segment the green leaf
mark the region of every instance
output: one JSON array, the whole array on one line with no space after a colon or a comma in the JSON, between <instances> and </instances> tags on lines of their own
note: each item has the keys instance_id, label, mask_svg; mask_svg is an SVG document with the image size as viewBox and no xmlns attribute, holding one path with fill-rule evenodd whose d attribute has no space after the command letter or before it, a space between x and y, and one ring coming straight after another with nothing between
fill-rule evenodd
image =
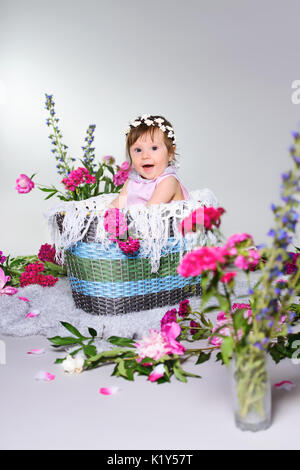
<instances>
[{"instance_id":1,"label":"green leaf","mask_svg":"<svg viewBox=\"0 0 300 470\"><path fill-rule=\"evenodd\" d=\"M96 337L97 336L97 332L96 330L92 328L88 328L88 330L90 334L92 337Z\"/></svg>"},{"instance_id":2,"label":"green leaf","mask_svg":"<svg viewBox=\"0 0 300 470\"><path fill-rule=\"evenodd\" d=\"M223 360L221 352L218 352L216 355L216 362L221 361L222 365L223 365L225 364Z\"/></svg>"},{"instance_id":3,"label":"green leaf","mask_svg":"<svg viewBox=\"0 0 300 470\"><path fill-rule=\"evenodd\" d=\"M108 359L108 360L116 358L121 354L124 354L129 352L132 353L132 351L131 349L121 348L114 348L114 349L106 351L104 351L92 357L90 357L88 361L91 362L96 362L103 359L105 360Z\"/></svg>"},{"instance_id":4,"label":"green leaf","mask_svg":"<svg viewBox=\"0 0 300 470\"><path fill-rule=\"evenodd\" d=\"M173 369L174 374L178 380L183 382L187 382L187 380L184 374L184 372L182 368L181 367L179 360L177 360L174 362Z\"/></svg>"},{"instance_id":5,"label":"green leaf","mask_svg":"<svg viewBox=\"0 0 300 470\"><path fill-rule=\"evenodd\" d=\"M219 302L221 310L225 312L228 312L230 309L230 305L228 299L224 295L217 293L216 296Z\"/></svg>"},{"instance_id":6,"label":"green leaf","mask_svg":"<svg viewBox=\"0 0 300 470\"><path fill-rule=\"evenodd\" d=\"M231 356L232 356L234 342L232 337L228 337L224 338L222 343L221 346L221 351L223 360L225 364L228 364Z\"/></svg>"},{"instance_id":7,"label":"green leaf","mask_svg":"<svg viewBox=\"0 0 300 470\"><path fill-rule=\"evenodd\" d=\"M115 336L112 336L108 338L108 340L109 342L118 346L131 347L133 348L134 346L134 340L127 338Z\"/></svg>"},{"instance_id":8,"label":"green leaf","mask_svg":"<svg viewBox=\"0 0 300 470\"><path fill-rule=\"evenodd\" d=\"M97 349L95 345L87 345L83 350L86 356L87 357L89 358L95 356L97 353Z\"/></svg>"},{"instance_id":9,"label":"green leaf","mask_svg":"<svg viewBox=\"0 0 300 470\"><path fill-rule=\"evenodd\" d=\"M211 352L207 353L203 352L201 352L198 357L196 364L200 364L205 362L209 360L211 355Z\"/></svg>"},{"instance_id":10,"label":"green leaf","mask_svg":"<svg viewBox=\"0 0 300 470\"><path fill-rule=\"evenodd\" d=\"M48 195L48 196L43 199L46 200L47 200L54 196L57 192L58 191L54 192L53 193Z\"/></svg>"},{"instance_id":11,"label":"green leaf","mask_svg":"<svg viewBox=\"0 0 300 470\"><path fill-rule=\"evenodd\" d=\"M88 339L88 338L84 336L72 325L70 323L61 321L60 323L69 331L76 336L81 339Z\"/></svg>"},{"instance_id":12,"label":"green leaf","mask_svg":"<svg viewBox=\"0 0 300 470\"><path fill-rule=\"evenodd\" d=\"M73 337L66 337L54 336L56 337L48 338L49 342L50 340L53 344L61 346L72 344L78 344L78 339L77 339Z\"/></svg>"},{"instance_id":13,"label":"green leaf","mask_svg":"<svg viewBox=\"0 0 300 470\"><path fill-rule=\"evenodd\" d=\"M64 358L60 358L56 359L57 360L53 363L56 364L60 364L66 359Z\"/></svg>"},{"instance_id":14,"label":"green leaf","mask_svg":"<svg viewBox=\"0 0 300 470\"><path fill-rule=\"evenodd\" d=\"M40 190L44 192L51 192L56 191L57 193L57 190L53 188L47 188L39 187L39 191Z\"/></svg>"}]
</instances>

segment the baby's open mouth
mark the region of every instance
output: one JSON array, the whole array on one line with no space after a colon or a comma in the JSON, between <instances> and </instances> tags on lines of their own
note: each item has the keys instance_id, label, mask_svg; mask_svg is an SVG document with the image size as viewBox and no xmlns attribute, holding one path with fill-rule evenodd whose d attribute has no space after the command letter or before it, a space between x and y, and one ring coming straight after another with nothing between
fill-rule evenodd
<instances>
[{"instance_id":1,"label":"baby's open mouth","mask_svg":"<svg viewBox=\"0 0 300 470\"><path fill-rule=\"evenodd\" d=\"M155 165L145 164L147 165L143 165L143 168L150 168L154 166Z\"/></svg>"}]
</instances>

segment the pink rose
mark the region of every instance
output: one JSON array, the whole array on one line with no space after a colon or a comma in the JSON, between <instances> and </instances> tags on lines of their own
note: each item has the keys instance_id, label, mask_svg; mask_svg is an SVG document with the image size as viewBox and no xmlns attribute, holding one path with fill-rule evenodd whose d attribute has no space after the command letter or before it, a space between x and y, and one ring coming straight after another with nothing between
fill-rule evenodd
<instances>
[{"instance_id":1,"label":"pink rose","mask_svg":"<svg viewBox=\"0 0 300 470\"><path fill-rule=\"evenodd\" d=\"M17 190L19 194L25 193L29 193L34 187L34 183L28 176L24 174L20 174L16 181L16 185L15 189Z\"/></svg>"}]
</instances>

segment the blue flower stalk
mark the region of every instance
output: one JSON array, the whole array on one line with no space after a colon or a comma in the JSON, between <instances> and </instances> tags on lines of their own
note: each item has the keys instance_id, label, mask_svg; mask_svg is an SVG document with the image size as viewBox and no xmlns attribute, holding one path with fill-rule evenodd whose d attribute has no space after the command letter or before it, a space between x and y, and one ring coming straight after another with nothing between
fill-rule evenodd
<instances>
[{"instance_id":1,"label":"blue flower stalk","mask_svg":"<svg viewBox=\"0 0 300 470\"><path fill-rule=\"evenodd\" d=\"M95 158L95 153L94 155L95 147L91 147L94 140L94 133L96 126L95 124L90 124L86 132L87 135L86 135L85 139L86 145L81 147L84 152L83 160L80 160L87 169L89 170L90 174L94 175L95 173L96 163L94 162Z\"/></svg>"},{"instance_id":2,"label":"blue flower stalk","mask_svg":"<svg viewBox=\"0 0 300 470\"><path fill-rule=\"evenodd\" d=\"M297 269L291 274L286 282L278 282L280 278L284 273L284 265L289 259L289 255L287 251L288 246L292 241L296 228L299 217L297 210L299 203L295 196L300 192L300 137L298 133L293 133L294 139L294 145L289 149L294 163L293 169L287 172L282 174L282 181L280 195L283 202L282 205L271 204L271 208L275 217L275 227L270 230L267 234L273 239L270 248L264 248L261 253L267 257L267 261L260 279L260 286L257 287L252 298L253 303L252 308L254 313L253 334L253 344L259 348L266 348L269 342L274 336L278 336L278 332L284 336L289 332L287 325L283 326L280 321L282 317L287 315L291 299L295 294L295 290L300 276L300 259L297 260Z\"/></svg>"},{"instance_id":3,"label":"blue flower stalk","mask_svg":"<svg viewBox=\"0 0 300 470\"><path fill-rule=\"evenodd\" d=\"M53 95L45 94L46 98L45 107L50 113L50 117L46 121L47 126L52 128L53 133L50 134L49 137L53 146L51 151L55 156L58 163L56 166L57 168L58 174L66 176L73 170L72 161L73 163L76 159L67 156L67 152L68 146L63 144L61 140L63 136L57 124L60 120L55 116L56 114L54 108L55 104L53 100Z\"/></svg>"}]
</instances>

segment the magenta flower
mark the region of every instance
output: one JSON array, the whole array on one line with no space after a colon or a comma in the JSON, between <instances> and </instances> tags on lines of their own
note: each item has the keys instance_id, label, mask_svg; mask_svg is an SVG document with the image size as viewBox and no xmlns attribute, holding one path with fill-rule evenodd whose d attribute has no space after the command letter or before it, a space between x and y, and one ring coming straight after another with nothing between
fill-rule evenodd
<instances>
[{"instance_id":1,"label":"magenta flower","mask_svg":"<svg viewBox=\"0 0 300 470\"><path fill-rule=\"evenodd\" d=\"M253 240L252 236L246 233L243 233L239 234L235 234L229 237L227 241L225 246L229 249L234 247L242 242L246 240L249 240L253 245Z\"/></svg>"},{"instance_id":2,"label":"magenta flower","mask_svg":"<svg viewBox=\"0 0 300 470\"><path fill-rule=\"evenodd\" d=\"M197 333L198 331L197 327L198 328L200 327L199 323L198 323L193 320L191 320L190 323L190 328L191 326L190 333L192 335L193 335Z\"/></svg>"},{"instance_id":3,"label":"magenta flower","mask_svg":"<svg viewBox=\"0 0 300 470\"><path fill-rule=\"evenodd\" d=\"M70 191L75 191L76 187L80 186L78 185L92 184L96 182L95 176L91 175L87 169L83 167L80 167L70 172L68 176L61 181L65 186L66 189Z\"/></svg>"},{"instance_id":4,"label":"magenta flower","mask_svg":"<svg viewBox=\"0 0 300 470\"><path fill-rule=\"evenodd\" d=\"M164 324L172 322L176 322L177 311L174 307L174 309L167 311L161 320L161 328Z\"/></svg>"},{"instance_id":5,"label":"magenta flower","mask_svg":"<svg viewBox=\"0 0 300 470\"><path fill-rule=\"evenodd\" d=\"M2 250L1 252L0 250L0 264L3 264L5 262L6 258L3 254Z\"/></svg>"},{"instance_id":6,"label":"magenta flower","mask_svg":"<svg viewBox=\"0 0 300 470\"><path fill-rule=\"evenodd\" d=\"M237 274L237 272L230 272L226 273L222 276L220 280L222 280L220 281L228 284Z\"/></svg>"},{"instance_id":7,"label":"magenta flower","mask_svg":"<svg viewBox=\"0 0 300 470\"><path fill-rule=\"evenodd\" d=\"M50 246L52 245L46 243L46 244L41 245L38 255L38 258L42 261L55 263L55 256L56 252L55 247L54 245Z\"/></svg>"},{"instance_id":8,"label":"magenta flower","mask_svg":"<svg viewBox=\"0 0 300 470\"><path fill-rule=\"evenodd\" d=\"M16 181L16 185L15 189L17 190L19 194L28 193L34 188L34 183L28 176L24 174L20 174Z\"/></svg>"},{"instance_id":9,"label":"magenta flower","mask_svg":"<svg viewBox=\"0 0 300 470\"><path fill-rule=\"evenodd\" d=\"M249 260L245 256L239 255L238 255L234 262L235 265L239 268L243 270L248 270L250 266L250 264Z\"/></svg>"},{"instance_id":10,"label":"magenta flower","mask_svg":"<svg viewBox=\"0 0 300 470\"><path fill-rule=\"evenodd\" d=\"M113 176L113 183L117 186L123 185L126 181L128 178L128 171L120 170Z\"/></svg>"},{"instance_id":11,"label":"magenta flower","mask_svg":"<svg viewBox=\"0 0 300 470\"><path fill-rule=\"evenodd\" d=\"M138 239L131 239L133 238L129 236L129 237L126 241L122 241L117 239L117 242L121 250L126 254L133 254L138 251L140 247L140 243Z\"/></svg>"},{"instance_id":12,"label":"magenta flower","mask_svg":"<svg viewBox=\"0 0 300 470\"><path fill-rule=\"evenodd\" d=\"M260 253L255 250L251 249L249 250L248 251L248 256L238 255L235 260L234 263L237 267L243 270L254 269L258 263L260 258Z\"/></svg>"},{"instance_id":13,"label":"magenta flower","mask_svg":"<svg viewBox=\"0 0 300 470\"><path fill-rule=\"evenodd\" d=\"M124 171L129 171L131 167L129 162L127 161L125 161L121 164L120 169Z\"/></svg>"},{"instance_id":14,"label":"magenta flower","mask_svg":"<svg viewBox=\"0 0 300 470\"><path fill-rule=\"evenodd\" d=\"M126 232L128 228L126 218L124 214L117 208L110 208L105 212L104 217L104 227L107 232L111 235L110 238L111 239L118 237Z\"/></svg>"},{"instance_id":15,"label":"magenta flower","mask_svg":"<svg viewBox=\"0 0 300 470\"><path fill-rule=\"evenodd\" d=\"M191 308L189 304L189 300L187 299L186 299L182 301L181 300L179 306L178 315L183 318L191 312Z\"/></svg>"},{"instance_id":16,"label":"magenta flower","mask_svg":"<svg viewBox=\"0 0 300 470\"><path fill-rule=\"evenodd\" d=\"M202 247L202 248L194 250L187 254L183 257L181 262L177 268L177 272L184 277L196 276L200 274L204 271L216 271L218 263L219 264L224 266L227 262L226 258L229 254L227 249L223 247Z\"/></svg>"}]
</instances>

